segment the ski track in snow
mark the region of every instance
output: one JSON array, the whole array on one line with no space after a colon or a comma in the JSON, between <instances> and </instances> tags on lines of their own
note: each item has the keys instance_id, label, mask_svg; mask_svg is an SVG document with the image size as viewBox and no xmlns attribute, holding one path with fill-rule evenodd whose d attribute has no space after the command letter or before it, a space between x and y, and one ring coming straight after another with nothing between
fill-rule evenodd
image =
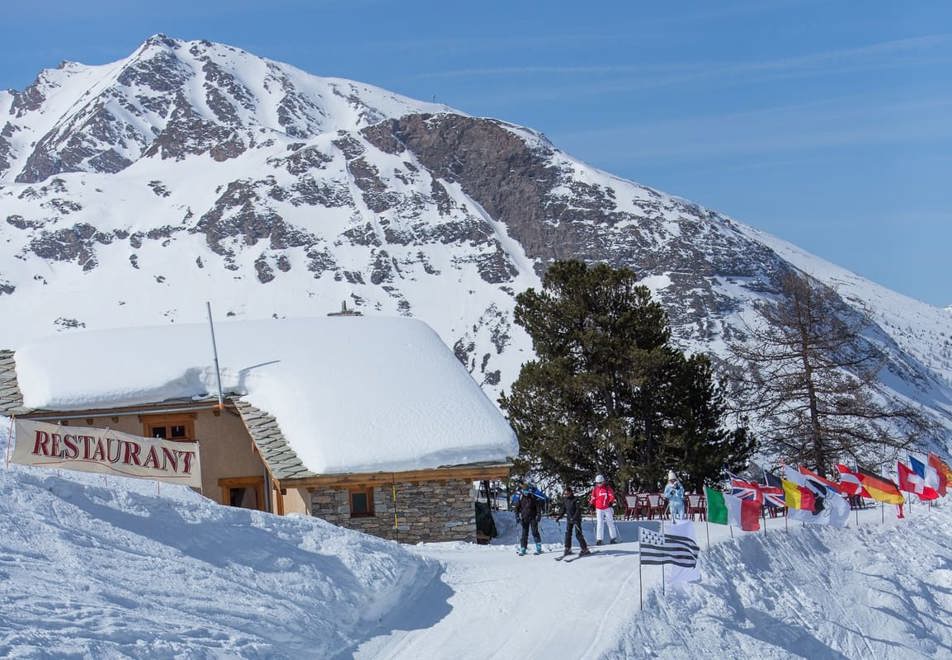
<instances>
[{"instance_id":1,"label":"ski track in snow","mask_svg":"<svg viewBox=\"0 0 952 660\"><path fill-rule=\"evenodd\" d=\"M847 529L811 528L779 518L767 520L768 533L744 533L710 525L710 552L703 523L696 528L701 554L702 582L683 591L660 591L660 568L644 567L644 612L638 610L637 528L642 525L658 530L657 522L617 521L623 543L597 548L599 556L568 566L548 560L561 543L545 543L543 556L515 557L516 533L507 513L497 516L505 547L475 547L462 544L418 545L416 552L446 564L442 585L449 591L448 612L433 627L404 630L414 616L411 608L400 612L400 622L388 622L389 632L363 643L351 657L366 658L897 658L952 657L952 553L947 548L952 511L947 507L930 510L916 502L907 521L896 521L893 507L887 507L884 525L878 507L860 511L858 530L853 516ZM543 521L543 541L561 540L561 530L551 521ZM593 521L584 521L586 539L594 540Z\"/></svg>"}]
</instances>

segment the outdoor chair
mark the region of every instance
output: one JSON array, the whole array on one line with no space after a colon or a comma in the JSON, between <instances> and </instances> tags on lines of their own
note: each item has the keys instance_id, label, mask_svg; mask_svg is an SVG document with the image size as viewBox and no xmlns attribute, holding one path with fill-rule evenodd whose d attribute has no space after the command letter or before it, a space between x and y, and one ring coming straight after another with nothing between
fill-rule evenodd
<instances>
[{"instance_id":1,"label":"outdoor chair","mask_svg":"<svg viewBox=\"0 0 952 660\"><path fill-rule=\"evenodd\" d=\"M634 494L625 495L625 507L624 519L627 520L638 517L638 496Z\"/></svg>"},{"instance_id":2,"label":"outdoor chair","mask_svg":"<svg viewBox=\"0 0 952 660\"><path fill-rule=\"evenodd\" d=\"M661 494L647 494L648 504L648 519L651 519L657 516L659 518L663 518L667 509L667 504Z\"/></svg>"},{"instance_id":3,"label":"outdoor chair","mask_svg":"<svg viewBox=\"0 0 952 660\"><path fill-rule=\"evenodd\" d=\"M687 497L687 508L686 513L693 521L695 515L698 515L700 520L706 520L706 502L704 496L697 494L689 494Z\"/></svg>"}]
</instances>

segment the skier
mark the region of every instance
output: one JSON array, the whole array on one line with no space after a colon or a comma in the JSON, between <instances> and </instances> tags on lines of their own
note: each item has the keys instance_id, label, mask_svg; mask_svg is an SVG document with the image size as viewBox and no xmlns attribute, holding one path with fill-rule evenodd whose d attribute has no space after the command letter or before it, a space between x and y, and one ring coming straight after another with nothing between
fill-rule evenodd
<instances>
[{"instance_id":1,"label":"skier","mask_svg":"<svg viewBox=\"0 0 952 660\"><path fill-rule=\"evenodd\" d=\"M665 488L663 494L668 501L673 521L684 519L684 488L673 471L669 470L668 477L668 483Z\"/></svg>"},{"instance_id":2,"label":"skier","mask_svg":"<svg viewBox=\"0 0 952 660\"><path fill-rule=\"evenodd\" d=\"M582 517L581 507L576 499L573 491L570 486L566 486L564 490L562 504L562 511L556 519L559 521L564 514L566 521L566 527L564 541L564 557L573 554L571 547L573 528L580 547L580 557L591 554L583 534L581 525Z\"/></svg>"},{"instance_id":3,"label":"skier","mask_svg":"<svg viewBox=\"0 0 952 660\"><path fill-rule=\"evenodd\" d=\"M520 547L518 551L518 555L525 555L527 550L528 536L530 528L535 542L535 554L541 554L541 535L539 531L539 522L541 518L543 506L548 499L541 491L525 482L522 488L514 498L517 517L522 527Z\"/></svg>"},{"instance_id":4,"label":"skier","mask_svg":"<svg viewBox=\"0 0 952 660\"><path fill-rule=\"evenodd\" d=\"M604 475L598 474L595 479L595 485L589 500L596 510L596 545L602 545L603 533L603 526L607 524L610 537L610 543L617 543L617 533L613 518L613 506L616 500L615 495L611 487L605 483Z\"/></svg>"}]
</instances>

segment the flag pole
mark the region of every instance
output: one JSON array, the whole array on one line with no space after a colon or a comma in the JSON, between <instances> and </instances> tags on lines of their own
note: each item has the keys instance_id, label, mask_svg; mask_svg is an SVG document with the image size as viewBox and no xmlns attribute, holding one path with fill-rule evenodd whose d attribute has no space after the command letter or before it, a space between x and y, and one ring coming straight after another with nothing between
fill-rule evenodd
<instances>
[{"instance_id":1,"label":"flag pole","mask_svg":"<svg viewBox=\"0 0 952 660\"><path fill-rule=\"evenodd\" d=\"M884 504L885 503L881 502L881 516L882 518L881 523L884 524Z\"/></svg>"},{"instance_id":2,"label":"flag pole","mask_svg":"<svg viewBox=\"0 0 952 660\"><path fill-rule=\"evenodd\" d=\"M639 611L643 611L643 598L642 575L642 561L640 549L640 541L639 543Z\"/></svg>"},{"instance_id":3,"label":"flag pole","mask_svg":"<svg viewBox=\"0 0 952 660\"><path fill-rule=\"evenodd\" d=\"M766 509L765 505L762 504L762 512L763 528L764 534L766 537L767 532L766 519Z\"/></svg>"},{"instance_id":4,"label":"flag pole","mask_svg":"<svg viewBox=\"0 0 952 660\"><path fill-rule=\"evenodd\" d=\"M665 575L664 564L663 561L661 565L662 579L662 594L665 595ZM662 540L662 544L666 545L664 539L664 520L662 516L660 524Z\"/></svg>"},{"instance_id":5,"label":"flag pole","mask_svg":"<svg viewBox=\"0 0 952 660\"><path fill-rule=\"evenodd\" d=\"M707 538L707 549L709 552L710 548L709 527L709 521L707 520L707 516L705 515L706 534Z\"/></svg>"},{"instance_id":6,"label":"flag pole","mask_svg":"<svg viewBox=\"0 0 952 660\"><path fill-rule=\"evenodd\" d=\"M733 533L732 525L729 525L730 535L732 540L734 538Z\"/></svg>"}]
</instances>

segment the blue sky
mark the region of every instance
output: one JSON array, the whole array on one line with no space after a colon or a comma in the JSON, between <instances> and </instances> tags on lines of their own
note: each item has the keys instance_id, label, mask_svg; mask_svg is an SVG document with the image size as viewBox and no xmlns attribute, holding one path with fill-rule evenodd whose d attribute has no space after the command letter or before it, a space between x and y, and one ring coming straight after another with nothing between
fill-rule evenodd
<instances>
[{"instance_id":1,"label":"blue sky","mask_svg":"<svg viewBox=\"0 0 952 660\"><path fill-rule=\"evenodd\" d=\"M539 129L560 147L600 168L706 205L765 230L894 289L937 305L952 304L952 3L935 1L850 3L803 0L727 0L671 3L623 2L388 2L369 0L182 1L48 0L7 4L1 29L0 88L23 88L42 69L65 59L98 64L124 57L152 33L225 42L315 73L363 80L417 98L443 102L472 114L498 117Z\"/></svg>"}]
</instances>

